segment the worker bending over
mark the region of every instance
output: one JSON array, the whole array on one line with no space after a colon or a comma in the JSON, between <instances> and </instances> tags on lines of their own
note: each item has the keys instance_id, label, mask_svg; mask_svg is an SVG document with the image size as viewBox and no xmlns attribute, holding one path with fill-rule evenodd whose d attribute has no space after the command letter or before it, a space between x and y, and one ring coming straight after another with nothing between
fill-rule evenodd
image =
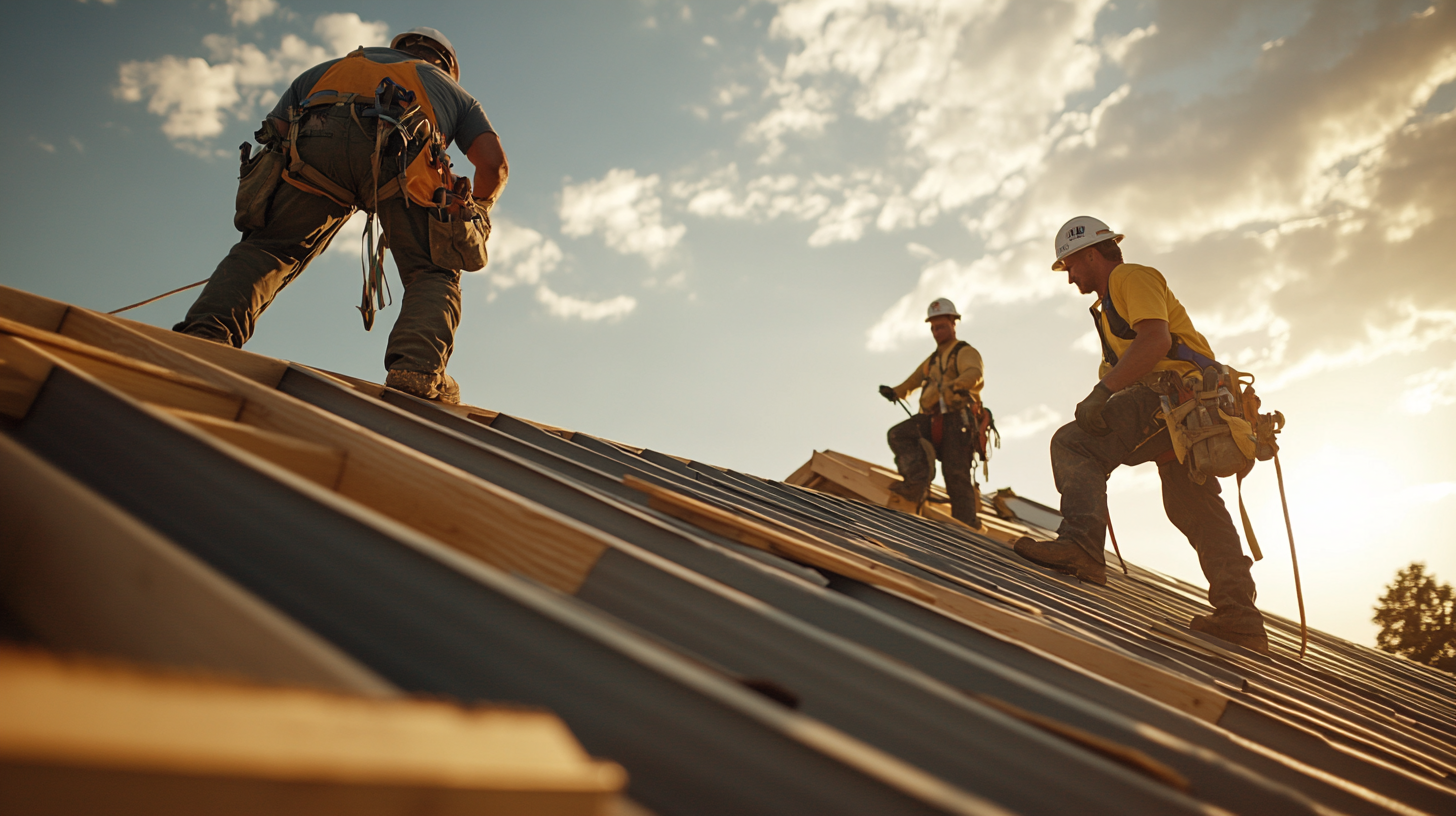
<instances>
[{"instance_id":1,"label":"worker bending over","mask_svg":"<svg viewBox=\"0 0 1456 816\"><path fill-rule=\"evenodd\" d=\"M1216 477L1195 484L1188 467L1180 465L1160 413L1160 396L1153 390L1168 371L1180 379L1201 374L1199 359L1212 362L1213 352L1157 269L1124 262L1119 243L1123 237L1095 218L1080 216L1066 223L1055 238L1056 270L1062 270L1081 293L1099 295L1091 310L1104 354L1097 385L1075 409L1075 421L1060 428L1050 441L1054 482L1061 495L1062 521L1054 541L1018 540L1013 547L1023 558L1099 585L1106 585L1104 542L1108 521L1106 482L1117 466L1157 462L1166 514L1196 550L1207 582L1213 614L1193 617L1190 628L1263 653L1269 652L1263 618L1254 605L1255 587L1237 532L1222 500Z\"/></svg>"},{"instance_id":2,"label":"worker bending over","mask_svg":"<svg viewBox=\"0 0 1456 816\"><path fill-rule=\"evenodd\" d=\"M938 348L897 387L880 386L880 393L891 401L903 400L919 388L920 413L890 428L887 439L903 482L891 488L889 507L918 514L928 494L936 457L942 462L945 485L951 501L951 516L973 527L980 527L975 486L971 477L972 459L980 435L981 393L984 385L982 358L976 349L956 337L956 323L961 317L950 300L940 297L929 305L926 319Z\"/></svg>"},{"instance_id":3,"label":"worker bending over","mask_svg":"<svg viewBox=\"0 0 1456 816\"><path fill-rule=\"evenodd\" d=\"M375 308L384 308L383 248L390 248L404 288L399 315L389 336L385 358L387 385L424 398L458 403L459 387L445 372L461 315L460 272L484 267L489 210L507 182L508 166L499 139L478 102L459 85L459 58L447 38L436 29L418 28L395 37L389 48L367 47L311 68L294 80L255 135L265 149L252 159L245 144L235 223L244 236L224 258L176 331L240 347L253 335L256 321L277 294L317 257L357 208L377 216L385 238L367 261L363 312L366 329L371 327ZM474 189L449 173L448 144L461 145L474 168Z\"/></svg>"}]
</instances>

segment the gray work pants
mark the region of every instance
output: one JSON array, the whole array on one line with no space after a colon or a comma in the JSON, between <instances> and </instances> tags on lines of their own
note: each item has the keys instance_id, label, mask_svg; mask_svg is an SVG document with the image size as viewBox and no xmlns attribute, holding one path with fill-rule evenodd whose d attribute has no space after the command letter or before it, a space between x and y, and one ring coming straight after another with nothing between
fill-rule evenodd
<instances>
[{"instance_id":1,"label":"gray work pants","mask_svg":"<svg viewBox=\"0 0 1456 816\"><path fill-rule=\"evenodd\" d=\"M1073 542L1099 561L1103 561L1107 523L1107 479L1117 466L1152 462L1173 449L1166 428L1157 414L1160 408L1159 396L1139 383L1111 396L1102 415L1112 432L1105 437L1090 436L1073 423L1063 426L1052 436L1051 455L1054 482L1061 495L1063 521L1058 530L1058 539ZM1250 571L1252 561L1244 555L1240 539L1220 495L1218 480L1210 477L1202 486L1189 479L1187 467L1174 460L1159 465L1163 502L1168 519L1184 534L1195 549L1209 587L1209 600L1219 621L1235 631L1251 634L1263 632L1263 618L1254 605L1256 590Z\"/></svg>"},{"instance_id":2,"label":"gray work pants","mask_svg":"<svg viewBox=\"0 0 1456 816\"><path fill-rule=\"evenodd\" d=\"M185 317L173 330L240 347L253 335L256 321L278 294L322 252L354 211L325 197L306 193L283 181L272 198L263 228L249 233L230 249ZM414 371L430 375L442 375L450 357L461 313L460 272L439 267L430 260L428 211L397 196L379 203L378 216L404 287L399 306L400 312L388 339L384 368ZM363 129L351 119L348 106L336 106L308 118L301 128L297 146L302 159L362 200L371 200L375 119L360 117ZM380 172L381 184L398 173L398 159L386 158Z\"/></svg>"},{"instance_id":3,"label":"gray work pants","mask_svg":"<svg viewBox=\"0 0 1456 816\"><path fill-rule=\"evenodd\" d=\"M944 415L942 441L935 449L937 458L941 461L947 492L950 497L953 517L973 527L980 527L974 484L970 474L973 443L970 429L962 420L959 412ZM898 495L917 504L926 498L934 473L934 461L929 458L920 440L931 440L932 416L920 414L894 425L888 432L887 441L895 457L895 463L903 481L893 489Z\"/></svg>"}]
</instances>

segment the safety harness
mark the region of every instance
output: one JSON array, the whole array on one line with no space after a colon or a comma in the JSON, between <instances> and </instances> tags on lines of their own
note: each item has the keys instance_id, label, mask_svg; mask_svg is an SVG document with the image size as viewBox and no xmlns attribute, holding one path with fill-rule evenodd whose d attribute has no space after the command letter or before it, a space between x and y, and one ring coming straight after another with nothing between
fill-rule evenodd
<instances>
[{"instance_id":1,"label":"safety harness","mask_svg":"<svg viewBox=\"0 0 1456 816\"><path fill-rule=\"evenodd\" d=\"M387 239L375 231L378 203L402 195L407 208L410 203L443 209L458 192L459 182L464 180L468 196L468 180L453 177L445 142L417 69L423 60L381 63L368 59L361 48L345 56L326 71L299 105L290 108L288 132L283 144L289 158L282 180L305 192L325 197L344 207L364 209L368 214L364 233L363 288L360 310L366 331L372 328L375 312L392 302L383 268ZM350 119L368 136L360 117L377 119L372 160L372 195L358 197L303 160L297 148L301 125L308 117L323 115L327 108L348 106ZM386 155L399 158L400 172L380 184L381 165ZM405 162L412 149L415 158Z\"/></svg>"},{"instance_id":2,"label":"safety harness","mask_svg":"<svg viewBox=\"0 0 1456 816\"><path fill-rule=\"evenodd\" d=\"M1281 412L1260 414L1261 400L1253 389L1254 375L1240 372L1192 349L1175 333L1166 358L1191 363L1200 371L1185 378L1170 370L1153 371L1143 382L1161 397L1159 417L1165 422L1173 449L1155 459L1160 466L1175 461L1187 465L1189 478L1200 485L1210 477L1236 476L1239 509L1245 536L1255 562L1264 558L1242 498L1242 483L1257 461L1274 460L1289 540L1301 621L1301 658L1307 647L1307 632L1301 586L1276 438L1286 422ZM1117 312L1110 295L1090 309L1102 348L1104 361L1114 367L1119 359L1104 333L1103 314L1106 318L1106 328L1119 338L1131 341L1138 334Z\"/></svg>"},{"instance_id":3,"label":"safety harness","mask_svg":"<svg viewBox=\"0 0 1456 816\"><path fill-rule=\"evenodd\" d=\"M949 392L948 385L959 377L958 352L970 344L964 341L958 341L949 352L943 355L938 349L929 356L924 365L925 373L921 382L922 392L928 384L934 381L941 396L939 403L931 414L931 441L937 448L943 439L944 429L944 416L949 411L944 395ZM994 447L1000 448L1000 437L991 411L978 400L970 396L968 391L960 390L968 398L969 404L960 411L964 426L972 433L972 446L971 469L973 480L977 461L979 461L985 478L989 480L990 441L994 433ZM938 376L932 378L931 365L935 366Z\"/></svg>"}]
</instances>

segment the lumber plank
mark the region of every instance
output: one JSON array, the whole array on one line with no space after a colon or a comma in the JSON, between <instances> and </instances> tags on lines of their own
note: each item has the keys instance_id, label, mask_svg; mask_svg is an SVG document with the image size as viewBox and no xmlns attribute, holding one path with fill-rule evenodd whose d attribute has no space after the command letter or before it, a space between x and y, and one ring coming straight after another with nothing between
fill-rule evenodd
<instances>
[{"instance_id":1,"label":"lumber plank","mask_svg":"<svg viewBox=\"0 0 1456 816\"><path fill-rule=\"evenodd\" d=\"M1086 635L1073 634L1024 613L982 601L873 561L874 569L861 569L857 559L868 560L807 533L791 536L665 488L628 476L623 484L648 494L652 508L696 524L700 518L713 524L713 532L740 531L735 540L774 552L805 564L826 569L902 595L949 616L1036 649L1210 722L1216 722L1228 704L1228 697L1213 688L1138 659ZM916 588L912 594L900 588L907 584Z\"/></svg>"},{"instance_id":2,"label":"lumber plank","mask_svg":"<svg viewBox=\"0 0 1456 816\"><path fill-rule=\"evenodd\" d=\"M230 419L240 412L242 399L228 392L196 379L182 376L161 367L102 350L56 334L0 318L0 334L21 338L23 342L36 344L45 354L65 361L111 386L140 400Z\"/></svg>"},{"instance_id":3,"label":"lumber plank","mask_svg":"<svg viewBox=\"0 0 1456 816\"><path fill-rule=\"evenodd\" d=\"M0 334L0 414L15 419L23 418L27 413L52 369L53 364L51 360L23 341L11 336Z\"/></svg>"},{"instance_id":4,"label":"lumber plank","mask_svg":"<svg viewBox=\"0 0 1456 816\"><path fill-rule=\"evenodd\" d=\"M875 484L867 475L829 455L816 451L811 460L814 473L824 479L852 492L859 498L881 506L887 505L889 497L888 489Z\"/></svg>"},{"instance_id":5,"label":"lumber plank","mask_svg":"<svg viewBox=\"0 0 1456 816\"><path fill-rule=\"evenodd\" d=\"M211 416L178 409L168 409L169 413L229 444L234 445L288 469L330 490L336 488L343 470L346 456L342 450Z\"/></svg>"},{"instance_id":6,"label":"lumber plank","mask_svg":"<svg viewBox=\"0 0 1456 816\"><path fill-rule=\"evenodd\" d=\"M116 316L107 316L107 318L161 344L199 358L225 365L232 371L265 386L275 388L286 372L289 362L215 342ZM74 308L67 316L82 313L100 316L100 313ZM60 333L85 339L79 335L67 330L66 323L62 322ZM129 356L137 356L124 351Z\"/></svg>"},{"instance_id":7,"label":"lumber plank","mask_svg":"<svg viewBox=\"0 0 1456 816\"><path fill-rule=\"evenodd\" d=\"M518 572L563 592L575 592L612 540L593 528L528 501L508 491L219 366L139 334L107 316L75 308L62 326L66 335L118 353L139 355L142 359L245 397L240 423L335 448L345 453L344 467L336 488L339 494L506 572Z\"/></svg>"},{"instance_id":8,"label":"lumber plank","mask_svg":"<svg viewBox=\"0 0 1456 816\"><path fill-rule=\"evenodd\" d=\"M302 689L274 688L57 660L45 656L0 652L0 780L9 802L26 802L26 812L119 812L159 814L280 814L350 813L391 816L428 812L557 816L605 813L625 785L626 774L616 763L590 759L563 724L549 712L485 708L466 709L443 702L412 699L370 699Z\"/></svg>"},{"instance_id":9,"label":"lumber plank","mask_svg":"<svg viewBox=\"0 0 1456 816\"><path fill-rule=\"evenodd\" d=\"M372 694L393 694L392 686L321 638L273 609L7 436L0 434L0 514L6 530L0 541L0 601L49 647L107 654L149 663L201 668L266 681Z\"/></svg>"},{"instance_id":10,"label":"lumber plank","mask_svg":"<svg viewBox=\"0 0 1456 816\"><path fill-rule=\"evenodd\" d=\"M46 331L57 331L71 306L66 303L53 300L12 288L0 285L0 317L33 326Z\"/></svg>"}]
</instances>

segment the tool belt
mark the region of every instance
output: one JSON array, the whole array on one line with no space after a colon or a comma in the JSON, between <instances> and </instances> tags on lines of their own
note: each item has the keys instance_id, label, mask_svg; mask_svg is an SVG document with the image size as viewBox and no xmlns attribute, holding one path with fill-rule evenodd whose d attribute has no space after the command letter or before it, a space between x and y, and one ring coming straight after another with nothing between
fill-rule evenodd
<instances>
[{"instance_id":1,"label":"tool belt","mask_svg":"<svg viewBox=\"0 0 1456 816\"><path fill-rule=\"evenodd\" d=\"M1252 387L1253 376L1216 363L1186 378L1171 371L1154 371L1147 384L1160 395L1162 420L1166 423L1176 460L1189 466L1190 479L1200 484L1210 477L1226 477L1246 474L1256 461L1267 461L1279 450L1275 436L1285 423L1281 413L1260 414L1261 401Z\"/></svg>"},{"instance_id":2,"label":"tool belt","mask_svg":"<svg viewBox=\"0 0 1456 816\"><path fill-rule=\"evenodd\" d=\"M970 435L971 451L971 469L973 476L979 459L985 479L989 479L989 463L991 438L994 433L994 446L1000 448L1000 436L995 424L992 412L979 401L972 399L966 407L950 413L958 415L966 432ZM945 414L938 404L926 412L930 419L930 442L938 449L944 437Z\"/></svg>"},{"instance_id":3,"label":"tool belt","mask_svg":"<svg viewBox=\"0 0 1456 816\"><path fill-rule=\"evenodd\" d=\"M281 180L286 158L277 145L277 139L270 126L266 121L262 128L255 133L255 138L263 147L256 153L252 153L252 145L246 141L239 146L240 156L239 182L235 203L234 225L245 237L251 232L262 228L266 223L268 207Z\"/></svg>"},{"instance_id":4,"label":"tool belt","mask_svg":"<svg viewBox=\"0 0 1456 816\"><path fill-rule=\"evenodd\" d=\"M376 235L375 220L380 202L401 196L407 209L413 203L431 208L430 235L431 261L438 266L453 270L476 271L486 266L490 222L484 206L470 195L469 178L454 176L445 141L421 106L415 103L415 94L387 77L381 81L373 96L327 90L316 91L290 112L288 135L275 149L280 156L286 155L286 167L281 172L282 180L303 191L330 199L344 208L366 210L362 297L359 308L366 331L371 329L375 313L391 303L383 266L388 236ZM372 174L371 195L357 196L303 160L298 151L299 128L304 119L329 107L348 107L349 117L367 137L369 132L359 117L377 119L374 133L375 147L371 159ZM380 183L380 172L385 156L397 157L398 173Z\"/></svg>"}]
</instances>

